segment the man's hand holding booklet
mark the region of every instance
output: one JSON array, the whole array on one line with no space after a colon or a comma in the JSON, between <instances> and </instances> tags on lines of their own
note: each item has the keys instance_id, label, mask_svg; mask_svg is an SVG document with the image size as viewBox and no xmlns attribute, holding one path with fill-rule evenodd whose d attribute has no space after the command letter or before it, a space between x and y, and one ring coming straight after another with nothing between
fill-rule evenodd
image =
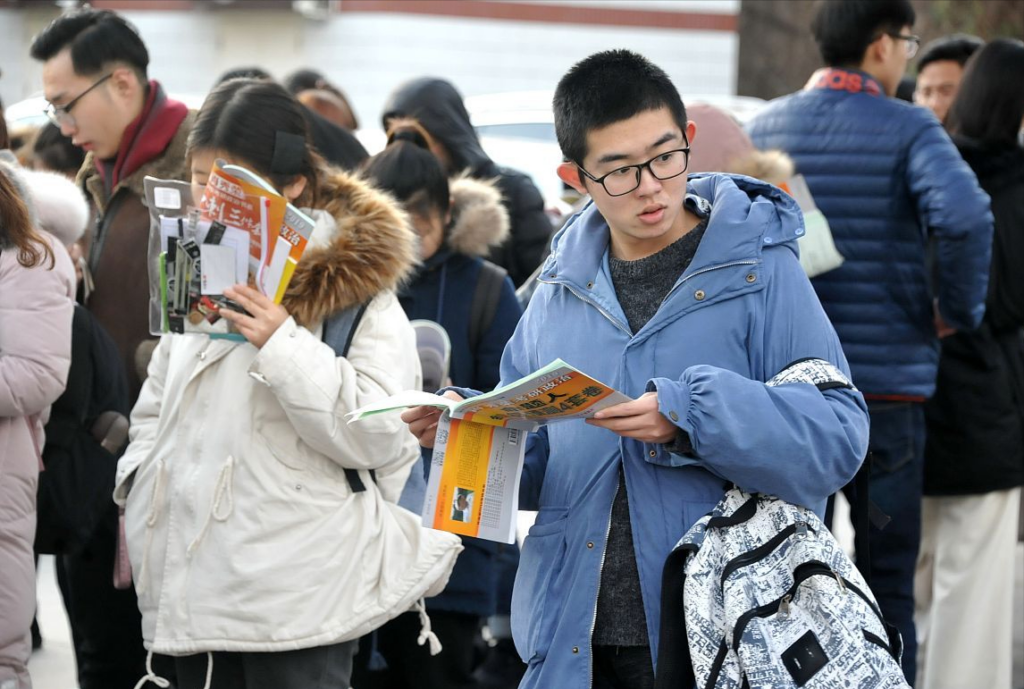
<instances>
[{"instance_id":1,"label":"man's hand holding booklet","mask_svg":"<svg viewBox=\"0 0 1024 689\"><path fill-rule=\"evenodd\" d=\"M632 400L559 359L538 371L492 392L460 401L419 391L404 392L352 412L347 417L350 423L377 414L411 407L430 406L444 410L438 422L423 513L423 525L463 535L508 543L514 542L519 485L526 445L526 433L550 422L590 418L601 410Z\"/></svg>"}]
</instances>

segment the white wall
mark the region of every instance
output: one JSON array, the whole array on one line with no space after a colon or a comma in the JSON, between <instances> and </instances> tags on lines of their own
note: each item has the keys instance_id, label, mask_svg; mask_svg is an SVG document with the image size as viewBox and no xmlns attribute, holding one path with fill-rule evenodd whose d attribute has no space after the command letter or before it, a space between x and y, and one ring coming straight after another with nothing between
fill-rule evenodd
<instances>
[{"instance_id":1,"label":"white wall","mask_svg":"<svg viewBox=\"0 0 1024 689\"><path fill-rule=\"evenodd\" d=\"M629 48L645 54L673 77L682 94L734 94L739 36L733 32L555 24L396 14L339 13L322 22L307 20L290 11L227 11L211 10L190 12L132 11L123 13L138 27L151 53L150 73L174 93L204 94L223 70L244 65L260 65L279 78L301 65L317 68L346 91L365 127L376 124L387 95L402 81L429 74L448 78L467 96L507 91L553 89L559 77L576 61L593 52L611 48ZM27 57L31 38L56 14L53 9L0 10L0 94L8 104L40 89L40 66ZM560 0L558 4L581 4L611 8L643 7L656 10L738 13L739 0L608 0Z\"/></svg>"}]
</instances>

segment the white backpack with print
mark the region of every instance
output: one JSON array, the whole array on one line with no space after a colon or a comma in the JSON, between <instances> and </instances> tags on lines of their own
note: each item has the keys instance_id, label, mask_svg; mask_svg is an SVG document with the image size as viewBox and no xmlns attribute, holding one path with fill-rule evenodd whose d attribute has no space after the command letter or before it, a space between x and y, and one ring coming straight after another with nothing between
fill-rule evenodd
<instances>
[{"instance_id":1,"label":"white backpack with print","mask_svg":"<svg viewBox=\"0 0 1024 689\"><path fill-rule=\"evenodd\" d=\"M772 496L746 493L736 488L728 491L718 505L687 532L667 558L663 574L661 623L656 689L742 689L802 687L808 689L901 689L908 687L900 666L902 643L898 631L883 620L876 601L859 571L815 513ZM853 386L837 368L819 359L795 363L767 384L810 383L822 389Z\"/></svg>"}]
</instances>

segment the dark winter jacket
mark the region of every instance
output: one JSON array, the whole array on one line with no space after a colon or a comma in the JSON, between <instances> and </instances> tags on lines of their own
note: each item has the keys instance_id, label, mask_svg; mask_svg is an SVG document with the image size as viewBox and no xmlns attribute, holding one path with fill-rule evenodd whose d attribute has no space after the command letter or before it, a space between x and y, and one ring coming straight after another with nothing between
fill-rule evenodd
<instances>
[{"instance_id":1,"label":"dark winter jacket","mask_svg":"<svg viewBox=\"0 0 1024 689\"><path fill-rule=\"evenodd\" d=\"M892 397L927 398L933 392L940 345L934 328L933 293L926 267L926 244L929 231L937 242L937 283L933 288L943 319L960 330L976 329L983 315L991 238L989 200L933 115L924 109L885 96L877 81L864 72L831 69L814 76L806 89L771 102L747 127L754 144L760 149L780 149L790 155L831 227L837 249L845 258L845 264L813 279L813 285L840 338L856 384L867 398Z\"/></svg>"},{"instance_id":2,"label":"dark winter jacket","mask_svg":"<svg viewBox=\"0 0 1024 689\"><path fill-rule=\"evenodd\" d=\"M100 414L110 411L120 413L127 419L130 409L126 376L116 345L87 309L76 304L72 327L71 363L65 390L52 406L50 418L45 427L46 439L43 455L46 470L40 473L36 551L47 553L74 553L88 542L101 520L115 508L112 498L117 458L94 438L92 428Z\"/></svg>"},{"instance_id":3,"label":"dark winter jacket","mask_svg":"<svg viewBox=\"0 0 1024 689\"><path fill-rule=\"evenodd\" d=\"M392 94L385 106L383 120L398 116L414 117L443 144L451 158L452 172L466 171L475 179L496 179L510 220L510 238L491 250L489 260L506 269L516 286L522 284L541 263L547 251L553 228L544 210L544 199L529 177L520 172L496 165L483 150L460 95L449 82L433 78L420 78L407 83Z\"/></svg>"},{"instance_id":4,"label":"dark winter jacket","mask_svg":"<svg viewBox=\"0 0 1024 689\"><path fill-rule=\"evenodd\" d=\"M410 320L425 319L440 323L448 332L452 345L450 376L455 385L490 391L499 382L502 353L522 314L510 279L505 279L496 310L491 315L490 325L482 331L475 352L469 341L472 302L487 251L507 237L509 222L496 185L467 178L461 178L452 182L453 224L441 249L429 259L399 295L400 302ZM442 594L427 600L428 610L444 610L484 616L494 614L496 606L498 544L473 538L462 538L466 549L460 554L448 584Z\"/></svg>"},{"instance_id":5,"label":"dark winter jacket","mask_svg":"<svg viewBox=\"0 0 1024 689\"><path fill-rule=\"evenodd\" d=\"M1024 262L1024 149L986 146L972 140L957 139L957 145L991 199L995 223L990 280L984 321L978 331L958 333L943 340L935 395L926 406L927 429L924 494L932 495L965 495L1007 489L1024 484L1024 275L1020 272Z\"/></svg>"}]
</instances>

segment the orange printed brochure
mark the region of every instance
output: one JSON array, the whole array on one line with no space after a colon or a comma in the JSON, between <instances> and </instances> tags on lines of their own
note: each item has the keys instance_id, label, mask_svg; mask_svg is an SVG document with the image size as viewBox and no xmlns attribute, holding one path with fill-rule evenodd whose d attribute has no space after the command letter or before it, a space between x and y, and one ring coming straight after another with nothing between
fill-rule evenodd
<instances>
[{"instance_id":1,"label":"orange printed brochure","mask_svg":"<svg viewBox=\"0 0 1024 689\"><path fill-rule=\"evenodd\" d=\"M460 401L418 391L403 392L374 404L366 406L347 415L350 422L370 415L413 406L434 406L448 409L452 418L488 425L530 430L549 422L590 417L599 410L621 403L631 401L628 397L559 359L541 369L519 380L488 393Z\"/></svg>"},{"instance_id":2,"label":"orange printed brochure","mask_svg":"<svg viewBox=\"0 0 1024 689\"><path fill-rule=\"evenodd\" d=\"M277 235L271 231L271 238L267 251L266 266L260 277L260 289L277 303L281 302L296 266L304 252L316 224L313 219L290 203L286 203L282 224ZM244 182L262 189L272 195L277 197L277 193L268 182L244 167L233 165L225 165L222 171Z\"/></svg>"},{"instance_id":3,"label":"orange printed brochure","mask_svg":"<svg viewBox=\"0 0 1024 689\"><path fill-rule=\"evenodd\" d=\"M523 463L526 433L521 430L452 419L445 412L439 423L422 517L424 526L462 535L507 543L514 543L520 478Z\"/></svg>"},{"instance_id":4,"label":"orange printed brochure","mask_svg":"<svg viewBox=\"0 0 1024 689\"><path fill-rule=\"evenodd\" d=\"M259 288L263 269L270 264L273 248L283 227L287 203L283 197L224 171L221 161L217 161L206 185L199 207L202 219L219 222L227 226L241 229L250 235L249 258L249 285Z\"/></svg>"}]
</instances>

